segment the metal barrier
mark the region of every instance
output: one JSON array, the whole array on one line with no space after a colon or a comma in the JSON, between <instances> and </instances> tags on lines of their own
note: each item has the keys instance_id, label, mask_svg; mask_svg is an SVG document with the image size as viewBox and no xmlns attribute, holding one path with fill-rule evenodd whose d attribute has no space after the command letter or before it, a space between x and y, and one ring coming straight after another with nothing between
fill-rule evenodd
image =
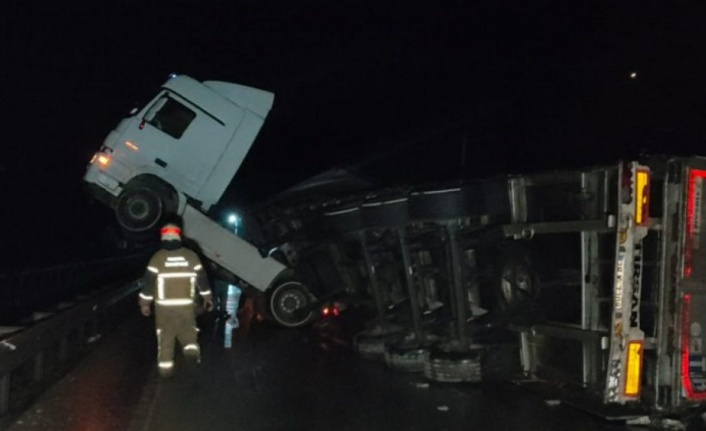
<instances>
[{"instance_id":1,"label":"metal barrier","mask_svg":"<svg viewBox=\"0 0 706 431\"><path fill-rule=\"evenodd\" d=\"M97 285L108 283L133 271L137 272L143 270L149 257L144 254L134 254L125 256L104 258L92 260L84 260L38 268L24 268L0 275L0 325L15 325L21 319L25 318L35 311L50 307L62 301L66 301L85 293Z\"/></svg>"},{"instance_id":2,"label":"metal barrier","mask_svg":"<svg viewBox=\"0 0 706 431\"><path fill-rule=\"evenodd\" d=\"M127 273L123 273L123 281L103 288L96 293L80 296L76 303L60 303L55 307L55 311L33 313L31 322L25 326L0 326L0 416L5 415L24 403L29 396L44 389L67 368L71 360L77 358L80 352L103 330L116 326L123 314L127 314L129 309L134 311L135 302L126 300L135 296L140 284L124 279Z\"/></svg>"}]
</instances>

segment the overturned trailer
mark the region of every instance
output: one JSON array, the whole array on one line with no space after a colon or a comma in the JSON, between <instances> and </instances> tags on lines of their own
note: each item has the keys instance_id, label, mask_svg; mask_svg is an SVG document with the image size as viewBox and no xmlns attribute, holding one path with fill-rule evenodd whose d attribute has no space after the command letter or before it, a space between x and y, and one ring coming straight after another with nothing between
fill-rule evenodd
<instances>
[{"instance_id":1,"label":"overturned trailer","mask_svg":"<svg viewBox=\"0 0 706 431\"><path fill-rule=\"evenodd\" d=\"M359 191L295 194L263 204L247 215L250 239L288 263L319 298L368 298L372 314L370 329L359 337L361 353L380 354L392 365L419 371L436 380L475 381L490 375L485 369L497 366L500 351L510 365L517 358L517 370L510 367L506 377L560 384L595 404L608 407L623 406L651 412L673 412L700 406L706 399L706 359L703 346L706 317L706 233L703 229L705 158L655 157L583 169L489 178L485 180L432 186L387 188L361 187ZM503 345L494 359L485 361L488 350Z\"/></svg>"}]
</instances>

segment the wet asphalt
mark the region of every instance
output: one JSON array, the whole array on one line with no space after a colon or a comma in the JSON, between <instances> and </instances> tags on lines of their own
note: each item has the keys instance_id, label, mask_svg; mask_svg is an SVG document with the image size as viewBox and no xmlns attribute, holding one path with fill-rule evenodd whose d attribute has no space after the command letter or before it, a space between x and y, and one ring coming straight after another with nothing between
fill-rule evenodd
<instances>
[{"instance_id":1,"label":"wet asphalt","mask_svg":"<svg viewBox=\"0 0 706 431\"><path fill-rule=\"evenodd\" d=\"M211 319L203 321L200 338L203 351L203 365L197 368L178 359L174 378L164 380L157 376L155 361L156 350L152 319L134 314L117 331L105 336L74 370L46 392L26 410L13 418L8 431L41 431L48 430L85 431L298 430L531 430L552 431L642 430L647 428L606 421L569 406L555 403L512 383L431 383L423 375L390 369L384 363L359 357L348 344L321 339L312 329L291 330L275 328L263 323L254 323L247 332L242 327L236 334L232 349L223 348L222 334ZM703 423L688 429L706 429Z\"/></svg>"}]
</instances>

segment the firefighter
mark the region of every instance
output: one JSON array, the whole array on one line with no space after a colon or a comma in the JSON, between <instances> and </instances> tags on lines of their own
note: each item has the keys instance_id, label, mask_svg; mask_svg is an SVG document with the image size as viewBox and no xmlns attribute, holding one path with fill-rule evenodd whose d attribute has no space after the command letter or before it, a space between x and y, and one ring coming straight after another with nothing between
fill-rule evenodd
<instances>
[{"instance_id":1,"label":"firefighter","mask_svg":"<svg viewBox=\"0 0 706 431\"><path fill-rule=\"evenodd\" d=\"M162 247L149 261L145 275L145 282L139 295L139 305L143 316L150 316L152 303L154 302L155 322L158 345L158 369L161 376L168 377L172 375L174 366L175 340L179 342L185 357L195 363L200 365L201 357L197 336L196 311L196 287L203 300L203 306L208 312L214 308L207 275L197 254L182 245L180 228L174 224L167 224L161 230Z\"/></svg>"}]
</instances>

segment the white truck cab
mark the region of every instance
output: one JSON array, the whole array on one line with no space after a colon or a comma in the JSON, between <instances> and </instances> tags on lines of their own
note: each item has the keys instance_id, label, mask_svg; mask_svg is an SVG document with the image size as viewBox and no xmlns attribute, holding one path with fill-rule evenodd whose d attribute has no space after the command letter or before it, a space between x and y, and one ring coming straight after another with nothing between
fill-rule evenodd
<instances>
[{"instance_id":1,"label":"white truck cab","mask_svg":"<svg viewBox=\"0 0 706 431\"><path fill-rule=\"evenodd\" d=\"M175 215L181 217L185 235L198 243L203 254L259 291L268 293L269 314L282 326L295 327L308 323L313 316L312 305L315 299L306 286L293 279L292 270L271 257L263 257L255 247L203 214L218 201L238 170L261 128L274 100L273 93L232 83L213 81L200 82L183 75L172 75L152 100L143 108L133 110L130 117L124 119L108 135L98 153L93 156L84 178L91 194L115 210L117 220L124 232L138 237L149 235L166 217Z\"/></svg>"},{"instance_id":2,"label":"white truck cab","mask_svg":"<svg viewBox=\"0 0 706 431\"><path fill-rule=\"evenodd\" d=\"M153 99L143 108L133 110L130 117L124 119L107 136L99 152L94 155L84 178L94 195L116 210L117 219L122 228L131 232L143 232L151 229L168 213L182 213L187 203L205 212L218 201L236 173L257 135L274 101L274 95L269 92L233 83L214 81L200 82L184 75L171 75Z\"/></svg>"}]
</instances>

